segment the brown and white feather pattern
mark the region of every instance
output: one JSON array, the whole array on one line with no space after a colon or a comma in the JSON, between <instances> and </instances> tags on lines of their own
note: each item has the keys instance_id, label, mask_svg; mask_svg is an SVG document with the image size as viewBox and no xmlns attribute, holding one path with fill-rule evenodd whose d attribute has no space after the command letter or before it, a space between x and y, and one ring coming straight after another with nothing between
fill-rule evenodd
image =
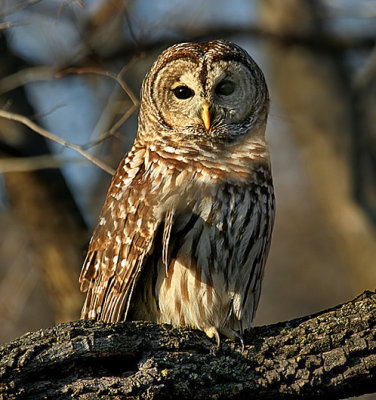
<instances>
[{"instance_id":1,"label":"brown and white feather pattern","mask_svg":"<svg viewBox=\"0 0 376 400\"><path fill-rule=\"evenodd\" d=\"M172 47L162 54L150 71L143 84L138 134L134 146L120 164L112 182L96 228L92 237L80 277L81 290L88 291L81 317L111 322L129 319L141 319L197 328L218 339L218 331L230 337L250 327L259 301L263 272L270 244L274 215L274 197L270 167L270 159L264 136L268 105L268 94L262 73L253 61L244 51L228 42L216 41L200 44L183 44ZM169 80L172 75L185 73L180 63L177 72L173 69L176 61L188 62L188 76L192 69L192 63L198 66L197 76L188 77L188 84L196 85L196 101L216 102L211 90L217 83L218 70L225 69L227 75L234 73L252 81L246 99L251 103L244 111L244 118L214 104L212 127L208 130L194 118L199 114L193 103L169 113L159 111L176 100L168 98L164 104L165 86L173 84ZM184 125L179 124L185 117L188 122ZM177 126L170 126L175 117ZM240 61L250 72L239 66Z\"/></svg>"},{"instance_id":2,"label":"brown and white feather pattern","mask_svg":"<svg viewBox=\"0 0 376 400\"><path fill-rule=\"evenodd\" d=\"M160 222L152 217L152 202L148 197L148 180L146 180L145 149L135 145L120 165L113 179L94 234L91 240L87 256L80 276L81 290L89 291L82 311L82 318L99 319L106 321L114 321L121 320L128 308L132 293L143 266L145 258L153 246L153 241Z\"/></svg>"},{"instance_id":3,"label":"brown and white feather pattern","mask_svg":"<svg viewBox=\"0 0 376 400\"><path fill-rule=\"evenodd\" d=\"M250 326L259 301L263 271L270 242L274 213L274 196L266 148L252 146L256 154L248 153L248 162L248 166L251 157L256 162L253 170L244 171L240 159L238 172L234 161L227 170L222 166L217 169L205 159L207 166L203 167L202 161L196 158L197 165L188 166L181 162L180 169L177 163L171 176L169 191L171 197L159 193L162 202L156 209L158 215L164 214L167 206L171 209L171 198L175 205L174 211L169 213L166 222L173 213L173 223L168 222L169 240L166 244L164 233L155 244L154 255L147 260L143 277L131 313L131 318L171 323L175 326L189 326L210 332L212 326L228 336L233 336L235 331L242 331ZM160 163L167 165L171 162L157 154ZM242 178L234 179L234 175ZM166 153L161 151L165 158Z\"/></svg>"}]
</instances>

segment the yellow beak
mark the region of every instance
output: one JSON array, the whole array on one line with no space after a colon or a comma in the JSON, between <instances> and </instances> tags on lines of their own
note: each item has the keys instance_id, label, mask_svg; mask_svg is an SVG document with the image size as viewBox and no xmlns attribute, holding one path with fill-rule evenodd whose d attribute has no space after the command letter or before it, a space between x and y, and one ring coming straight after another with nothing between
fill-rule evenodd
<instances>
[{"instance_id":1,"label":"yellow beak","mask_svg":"<svg viewBox=\"0 0 376 400\"><path fill-rule=\"evenodd\" d=\"M204 123L206 130L210 130L209 129L211 125L210 114L209 110L209 106L208 104L204 104L202 107L201 113L201 117Z\"/></svg>"}]
</instances>

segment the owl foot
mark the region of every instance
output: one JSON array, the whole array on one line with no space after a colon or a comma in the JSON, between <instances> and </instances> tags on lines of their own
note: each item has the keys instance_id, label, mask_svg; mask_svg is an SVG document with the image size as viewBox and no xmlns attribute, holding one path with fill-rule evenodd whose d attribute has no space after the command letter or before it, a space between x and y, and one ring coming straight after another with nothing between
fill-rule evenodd
<instances>
[{"instance_id":1,"label":"owl foot","mask_svg":"<svg viewBox=\"0 0 376 400\"><path fill-rule=\"evenodd\" d=\"M220 336L218 330L214 327L208 327L210 328L206 328L204 331L209 338L215 338L216 342L216 346L212 346L211 351L212 354L215 355L217 354L221 347L221 341Z\"/></svg>"},{"instance_id":2,"label":"owl foot","mask_svg":"<svg viewBox=\"0 0 376 400\"><path fill-rule=\"evenodd\" d=\"M244 339L242 333L240 333L236 331L234 331L234 335L236 339L238 339L241 345L241 352L244 353L245 347L244 343Z\"/></svg>"}]
</instances>

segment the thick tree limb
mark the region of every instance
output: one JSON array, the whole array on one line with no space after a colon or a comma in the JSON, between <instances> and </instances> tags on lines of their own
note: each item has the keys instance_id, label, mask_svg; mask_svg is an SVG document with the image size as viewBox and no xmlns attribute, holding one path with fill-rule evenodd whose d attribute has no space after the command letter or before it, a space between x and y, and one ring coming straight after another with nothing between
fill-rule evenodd
<instances>
[{"instance_id":1,"label":"thick tree limb","mask_svg":"<svg viewBox=\"0 0 376 400\"><path fill-rule=\"evenodd\" d=\"M270 399L337 399L376 391L376 292L366 292L354 300L317 314L274 325L254 328L245 338L245 348L243 354L239 344L229 340L223 341L221 350L213 351L213 344L204 333L198 331L173 329L169 326L143 322L118 323L109 325L87 321L65 323L55 327L28 334L0 348L0 399L28 398L37 399L45 398L120 399L162 399L169 398L192 399L222 399L245 398Z\"/></svg>"}]
</instances>

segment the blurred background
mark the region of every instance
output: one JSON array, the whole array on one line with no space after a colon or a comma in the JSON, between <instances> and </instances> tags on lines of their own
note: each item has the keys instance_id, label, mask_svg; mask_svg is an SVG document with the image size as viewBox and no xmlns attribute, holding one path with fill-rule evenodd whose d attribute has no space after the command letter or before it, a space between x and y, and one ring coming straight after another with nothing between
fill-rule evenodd
<instances>
[{"instance_id":1,"label":"blurred background","mask_svg":"<svg viewBox=\"0 0 376 400\"><path fill-rule=\"evenodd\" d=\"M0 0L0 173L0 343L11 340L23 333L78 318L84 295L79 293L78 277L88 241L104 200L111 177L111 172L132 144L137 130L137 109L142 78L159 53L173 43L221 38L232 40L247 49L265 73L271 94L271 109L266 136L271 148L277 207L275 227L256 324L268 324L316 312L353 298L366 289L376 290L376 3L370 0L205 0L175 1L117 0ZM107 172L86 158L104 164Z\"/></svg>"}]
</instances>

